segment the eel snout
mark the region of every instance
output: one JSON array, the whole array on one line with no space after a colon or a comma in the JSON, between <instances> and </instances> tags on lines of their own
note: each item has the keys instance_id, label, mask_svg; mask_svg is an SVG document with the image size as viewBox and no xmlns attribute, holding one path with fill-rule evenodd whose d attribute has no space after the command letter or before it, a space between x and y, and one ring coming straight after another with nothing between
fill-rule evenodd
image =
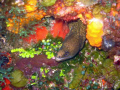
<instances>
[{"instance_id":1,"label":"eel snout","mask_svg":"<svg viewBox=\"0 0 120 90\"><path fill-rule=\"evenodd\" d=\"M67 51L65 51L61 49L61 51L60 49L58 53L57 54L55 59L57 59L55 60L59 62L60 61L66 60L70 58L71 58L70 53Z\"/></svg>"}]
</instances>

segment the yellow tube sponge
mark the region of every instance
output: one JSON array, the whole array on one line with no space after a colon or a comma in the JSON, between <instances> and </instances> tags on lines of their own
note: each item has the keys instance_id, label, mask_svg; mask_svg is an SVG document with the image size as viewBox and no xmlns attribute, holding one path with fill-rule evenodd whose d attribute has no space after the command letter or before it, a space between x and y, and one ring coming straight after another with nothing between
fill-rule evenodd
<instances>
[{"instance_id":1,"label":"yellow tube sponge","mask_svg":"<svg viewBox=\"0 0 120 90\"><path fill-rule=\"evenodd\" d=\"M92 19L88 21L87 30L86 38L87 38L91 46L100 47L102 43L103 27L103 22L101 20L93 18L94 19Z\"/></svg>"}]
</instances>

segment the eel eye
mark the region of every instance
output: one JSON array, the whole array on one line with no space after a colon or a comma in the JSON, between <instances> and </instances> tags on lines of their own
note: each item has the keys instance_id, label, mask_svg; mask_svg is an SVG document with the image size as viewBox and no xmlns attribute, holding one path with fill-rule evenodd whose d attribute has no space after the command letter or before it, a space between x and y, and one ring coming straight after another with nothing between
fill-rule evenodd
<instances>
[{"instance_id":1,"label":"eel eye","mask_svg":"<svg viewBox=\"0 0 120 90\"><path fill-rule=\"evenodd\" d=\"M69 52L65 52L64 56L68 56Z\"/></svg>"}]
</instances>

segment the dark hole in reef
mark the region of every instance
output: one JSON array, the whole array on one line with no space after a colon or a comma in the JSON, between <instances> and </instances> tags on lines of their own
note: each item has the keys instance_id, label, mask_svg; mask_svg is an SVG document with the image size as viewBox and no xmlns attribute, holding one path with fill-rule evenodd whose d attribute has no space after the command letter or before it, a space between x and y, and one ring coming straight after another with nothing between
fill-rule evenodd
<instances>
[{"instance_id":1,"label":"dark hole in reef","mask_svg":"<svg viewBox=\"0 0 120 90\"><path fill-rule=\"evenodd\" d=\"M5 56L0 56L0 62L1 66L6 65L9 61L9 59Z\"/></svg>"}]
</instances>

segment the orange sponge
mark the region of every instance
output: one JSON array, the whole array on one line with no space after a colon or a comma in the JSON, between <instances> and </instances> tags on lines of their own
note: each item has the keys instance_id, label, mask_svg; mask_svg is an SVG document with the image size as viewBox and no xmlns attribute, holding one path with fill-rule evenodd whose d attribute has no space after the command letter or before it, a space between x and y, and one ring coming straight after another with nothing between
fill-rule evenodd
<instances>
[{"instance_id":1,"label":"orange sponge","mask_svg":"<svg viewBox=\"0 0 120 90\"><path fill-rule=\"evenodd\" d=\"M91 46L100 47L102 43L103 27L103 22L101 20L93 18L94 19L89 20L88 22L87 29L87 33L86 37L88 40Z\"/></svg>"}]
</instances>

